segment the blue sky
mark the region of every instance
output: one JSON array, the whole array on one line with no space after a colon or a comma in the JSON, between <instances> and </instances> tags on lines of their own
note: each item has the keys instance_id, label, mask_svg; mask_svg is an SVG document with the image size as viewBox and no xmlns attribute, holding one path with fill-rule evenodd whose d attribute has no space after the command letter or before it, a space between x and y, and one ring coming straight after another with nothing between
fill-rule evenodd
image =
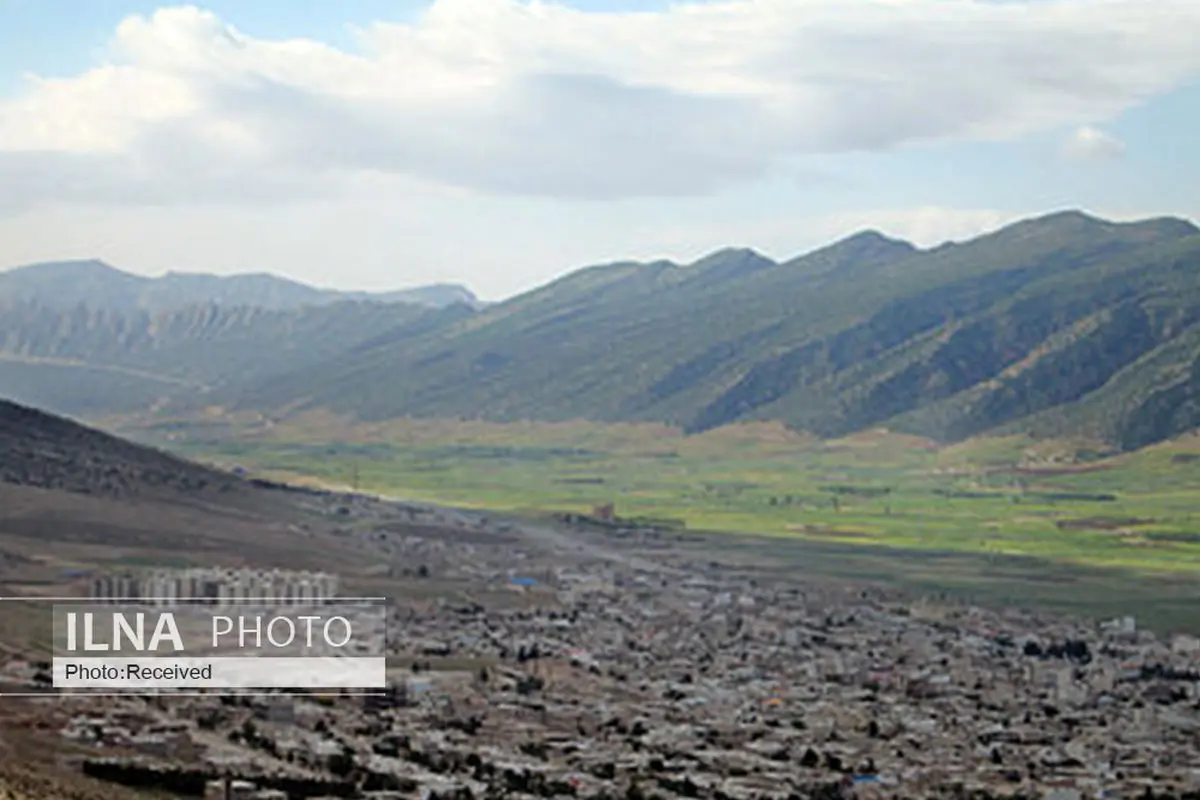
<instances>
[{"instance_id":1,"label":"blue sky","mask_svg":"<svg viewBox=\"0 0 1200 800\"><path fill-rule=\"evenodd\" d=\"M722 245L750 246L782 259L867 226L928 244L971 236L1017 218L1072 207L1120 218L1162 214L1199 217L1200 160L1192 152L1200 120L1200 57L1188 32L1200 29L1200 5L1180 0L1042 0L1018 15L1016 0L829 0L659 4L579 0L567 5L497 0L294 2L213 2L190 7L110 0L0 0L0 267L60 258L99 257L130 271L276 272L321 285L381 289L454 279L493 299L525 289L585 264L627 258L694 259Z\"/></svg>"}]
</instances>

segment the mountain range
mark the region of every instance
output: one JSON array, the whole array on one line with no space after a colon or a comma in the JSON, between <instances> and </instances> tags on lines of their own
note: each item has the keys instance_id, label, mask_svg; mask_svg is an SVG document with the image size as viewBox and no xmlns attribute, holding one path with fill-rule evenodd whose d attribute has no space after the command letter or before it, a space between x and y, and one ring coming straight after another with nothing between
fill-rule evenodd
<instances>
[{"instance_id":1,"label":"mountain range","mask_svg":"<svg viewBox=\"0 0 1200 800\"><path fill-rule=\"evenodd\" d=\"M381 293L349 292L317 288L278 276L262 273L227 276L170 272L158 278L144 277L119 270L99 260L74 260L33 264L0 272L0 300L33 302L59 309L69 309L82 304L105 310L125 312L145 311L150 313L175 311L198 304L213 304L251 306L271 310L291 310L352 300L443 307L459 303L474 307L481 303L470 290L457 284L439 284Z\"/></svg>"},{"instance_id":2,"label":"mountain range","mask_svg":"<svg viewBox=\"0 0 1200 800\"><path fill-rule=\"evenodd\" d=\"M561 420L660 420L695 432L745 420L775 420L824 437L881 427L952 441L986 433L1027 432L1046 437L1084 437L1129 450L1200 427L1200 228L1172 217L1117 223L1069 210L1026 220L969 241L924 250L868 230L796 258L778 262L748 249L724 249L691 264L626 262L586 268L507 301L482 308L465 303L433 308L339 297L322 305L280 306L282 290L238 291L168 311L119 304L127 294L105 279L70 309L28 296L10 300L0 317L0 393L75 415L212 405L284 414L319 407L369 421L399 416ZM24 268L26 281L46 269Z\"/></svg>"}]
</instances>

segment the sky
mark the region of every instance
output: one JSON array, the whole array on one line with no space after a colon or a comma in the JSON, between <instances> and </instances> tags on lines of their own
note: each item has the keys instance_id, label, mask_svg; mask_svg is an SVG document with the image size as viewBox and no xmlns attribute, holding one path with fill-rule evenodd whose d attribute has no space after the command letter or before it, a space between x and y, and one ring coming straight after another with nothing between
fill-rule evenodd
<instances>
[{"instance_id":1,"label":"sky","mask_svg":"<svg viewBox=\"0 0 1200 800\"><path fill-rule=\"evenodd\" d=\"M220 0L196 6L110 0L0 0L0 269L41 261L96 257L136 274L271 272L321 286L378 291L450 280L468 285L485 299L501 299L588 264L666 257L685 264L721 247L746 247L786 259L866 227L927 246L973 236L1024 217L1075 207L1113 220L1166 215L1200 219L1200 164L1195 136L1200 124L1200 5L1196 0L747 0L659 2L655 0L391 0L298 3L293 0Z\"/></svg>"}]
</instances>

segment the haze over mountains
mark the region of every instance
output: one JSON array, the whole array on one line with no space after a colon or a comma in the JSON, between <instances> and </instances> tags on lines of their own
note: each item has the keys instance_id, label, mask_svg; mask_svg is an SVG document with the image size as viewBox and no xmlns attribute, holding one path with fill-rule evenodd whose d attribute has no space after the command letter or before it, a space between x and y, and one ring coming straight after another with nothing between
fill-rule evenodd
<instances>
[{"instance_id":1,"label":"haze over mountains","mask_svg":"<svg viewBox=\"0 0 1200 800\"><path fill-rule=\"evenodd\" d=\"M54 308L67 309L83 304L99 309L127 312L133 311L164 312L208 303L249 306L272 310L288 310L353 300L441 307L461 303L474 307L481 303L468 288L454 284L439 284L381 293L349 292L317 288L278 276L262 273L227 276L170 272L160 277L151 278L124 272L98 260L72 260L34 264L0 272L0 300L14 300L34 302Z\"/></svg>"},{"instance_id":2,"label":"haze over mountains","mask_svg":"<svg viewBox=\"0 0 1200 800\"><path fill-rule=\"evenodd\" d=\"M12 301L0 318L0 393L63 412L89 415L154 408L184 410L210 405L280 414L321 407L364 420L410 416L521 419L655 420L698 431L742 420L776 420L826 437L879 426L949 440L1016 429L1044 436L1084 436L1129 450L1200 427L1200 229L1179 218L1116 224L1071 211L1025 221L973 240L926 250L868 231L783 263L744 249L722 250L685 267L669 262L611 264L583 269L523 295L486 308L346 302L344 297L319 306L287 307L283 289L229 290L237 305L190 306L164 314L150 314L151 300L129 308L128 292L102 280L87 293L87 308ZM47 269L31 267L23 281Z\"/></svg>"}]
</instances>

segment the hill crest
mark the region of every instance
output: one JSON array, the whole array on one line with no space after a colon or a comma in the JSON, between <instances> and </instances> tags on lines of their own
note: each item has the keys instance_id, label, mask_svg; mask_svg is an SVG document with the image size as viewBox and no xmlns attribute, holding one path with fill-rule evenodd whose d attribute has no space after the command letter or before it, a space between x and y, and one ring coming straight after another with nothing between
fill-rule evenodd
<instances>
[{"instance_id":1,"label":"hill crest","mask_svg":"<svg viewBox=\"0 0 1200 800\"><path fill-rule=\"evenodd\" d=\"M235 476L185 461L172 455L119 438L37 409L0 399L0 483L81 494L116 497L220 494L234 489L239 482Z\"/></svg>"}]
</instances>

